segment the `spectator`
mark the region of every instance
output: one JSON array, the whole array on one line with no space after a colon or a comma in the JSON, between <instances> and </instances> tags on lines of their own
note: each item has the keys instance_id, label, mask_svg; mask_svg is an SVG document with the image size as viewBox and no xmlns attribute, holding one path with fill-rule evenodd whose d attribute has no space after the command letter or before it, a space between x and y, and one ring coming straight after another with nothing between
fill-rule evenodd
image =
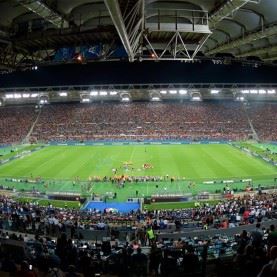
<instances>
[{"instance_id":1,"label":"spectator","mask_svg":"<svg viewBox=\"0 0 277 277\"><path fill-rule=\"evenodd\" d=\"M147 272L147 259L146 255L142 253L141 248L138 248L137 251L137 253L132 256L132 265L133 272L135 276L146 276Z\"/></svg>"},{"instance_id":2,"label":"spectator","mask_svg":"<svg viewBox=\"0 0 277 277\"><path fill-rule=\"evenodd\" d=\"M270 259L269 263L264 266L261 271L258 275L258 277L270 277L277 276L277 246L272 246L270 249Z\"/></svg>"}]
</instances>

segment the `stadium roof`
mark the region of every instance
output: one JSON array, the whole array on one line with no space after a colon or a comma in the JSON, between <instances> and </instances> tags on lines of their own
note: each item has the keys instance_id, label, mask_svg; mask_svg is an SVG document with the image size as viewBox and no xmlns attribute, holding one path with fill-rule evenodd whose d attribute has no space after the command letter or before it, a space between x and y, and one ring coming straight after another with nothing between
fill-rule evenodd
<instances>
[{"instance_id":1,"label":"stadium roof","mask_svg":"<svg viewBox=\"0 0 277 277\"><path fill-rule=\"evenodd\" d=\"M259 62L273 63L277 58L277 26L276 22L277 0L125 0L0 0L0 68L11 70L21 67L44 64L116 60L177 60L190 61L194 59L208 59L219 60L227 63L234 59L245 61L253 60Z\"/></svg>"}]
</instances>

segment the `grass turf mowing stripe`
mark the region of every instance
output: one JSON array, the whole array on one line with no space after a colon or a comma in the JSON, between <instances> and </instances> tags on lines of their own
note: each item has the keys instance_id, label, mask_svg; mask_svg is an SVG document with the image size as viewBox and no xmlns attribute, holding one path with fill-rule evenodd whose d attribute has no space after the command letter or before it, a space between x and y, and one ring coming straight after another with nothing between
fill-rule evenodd
<instances>
[{"instance_id":1,"label":"grass turf mowing stripe","mask_svg":"<svg viewBox=\"0 0 277 277\"><path fill-rule=\"evenodd\" d=\"M64 207L71 208L79 209L80 205L78 201L69 201L45 199L36 198L28 197L18 197L20 198L15 198L18 202L25 203L36 203L36 202L41 206L47 206L51 203L53 207L62 208L66 208Z\"/></svg>"}]
</instances>

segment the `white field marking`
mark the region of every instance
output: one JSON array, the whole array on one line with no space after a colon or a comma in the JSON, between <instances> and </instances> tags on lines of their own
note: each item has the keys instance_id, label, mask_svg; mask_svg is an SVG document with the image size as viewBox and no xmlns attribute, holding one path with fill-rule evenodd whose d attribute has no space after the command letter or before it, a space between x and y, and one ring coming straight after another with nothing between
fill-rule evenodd
<instances>
[{"instance_id":1,"label":"white field marking","mask_svg":"<svg viewBox=\"0 0 277 277\"><path fill-rule=\"evenodd\" d=\"M178 187L178 192L181 193L181 189L180 186L179 181L177 181Z\"/></svg>"}]
</instances>

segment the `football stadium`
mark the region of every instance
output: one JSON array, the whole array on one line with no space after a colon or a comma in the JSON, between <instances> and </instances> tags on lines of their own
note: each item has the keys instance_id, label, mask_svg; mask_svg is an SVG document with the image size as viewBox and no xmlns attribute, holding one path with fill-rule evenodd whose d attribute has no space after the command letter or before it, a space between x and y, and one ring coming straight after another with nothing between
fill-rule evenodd
<instances>
[{"instance_id":1,"label":"football stadium","mask_svg":"<svg viewBox=\"0 0 277 277\"><path fill-rule=\"evenodd\" d=\"M0 0L0 255L0 276L56 276L212 276L277 276L277 16L277 0L271 0L56 0Z\"/></svg>"}]
</instances>

